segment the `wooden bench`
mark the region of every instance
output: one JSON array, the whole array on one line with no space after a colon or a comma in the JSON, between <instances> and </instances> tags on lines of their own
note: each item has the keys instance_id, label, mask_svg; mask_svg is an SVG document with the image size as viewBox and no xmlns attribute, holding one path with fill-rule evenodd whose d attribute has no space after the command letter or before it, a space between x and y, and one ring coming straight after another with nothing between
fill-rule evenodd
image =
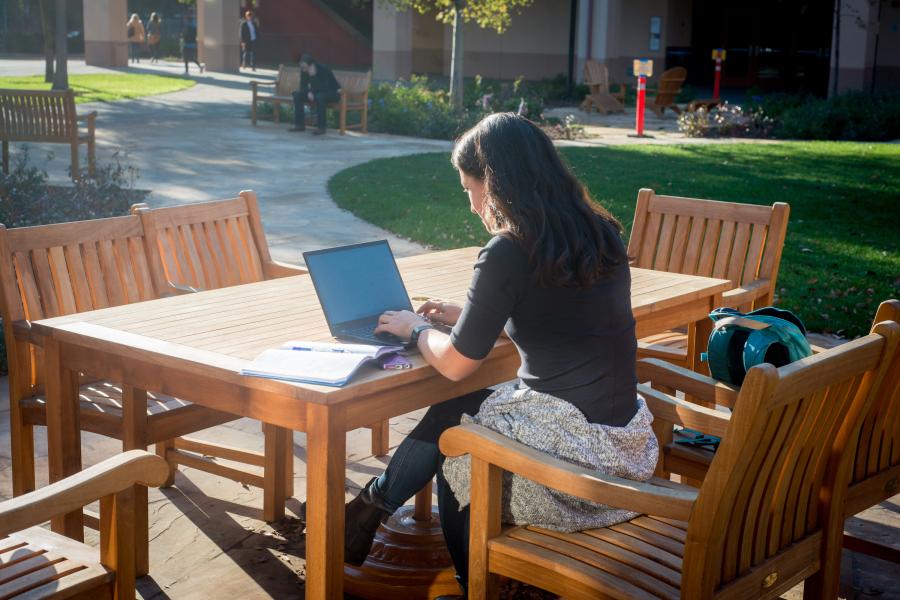
<instances>
[{"instance_id":1,"label":"wooden bench","mask_svg":"<svg viewBox=\"0 0 900 600\"><path fill-rule=\"evenodd\" d=\"M334 75L341 87L340 99L336 104L339 110L339 130L342 135L352 129L358 129L367 134L368 93L371 82L371 71L364 72L334 70ZM276 123L280 122L280 104L286 104L293 107L293 92L300 89L300 70L298 66L289 66L280 64L276 81L250 81L252 96L251 105L251 124L256 125L258 119L257 102L270 102L274 110L273 119ZM348 111L360 111L360 122L352 125L347 123L347 115ZM259 86L274 86L274 92L270 94L261 94ZM313 111L307 111L307 116L311 117Z\"/></svg>"},{"instance_id":2,"label":"wooden bench","mask_svg":"<svg viewBox=\"0 0 900 600\"><path fill-rule=\"evenodd\" d=\"M73 90L53 91L0 89L0 139L2 143L3 173L9 173L9 142L67 143L71 148L71 170L72 178L77 180L80 176L78 149L81 144L87 144L88 171L91 176L95 174L95 127L96 111L80 116L76 114ZM87 133L81 133L77 124L81 121L86 121Z\"/></svg>"},{"instance_id":3,"label":"wooden bench","mask_svg":"<svg viewBox=\"0 0 900 600\"><path fill-rule=\"evenodd\" d=\"M113 457L68 478L22 496L0 503L0 597L32 600L54 598L126 599L135 598L135 556L138 536L135 508L135 495L139 489L146 493L146 486L160 486L168 476L165 460L141 450L135 450ZM44 529L40 524L51 518L91 503L100 500L100 540L98 549Z\"/></svg>"}]
</instances>

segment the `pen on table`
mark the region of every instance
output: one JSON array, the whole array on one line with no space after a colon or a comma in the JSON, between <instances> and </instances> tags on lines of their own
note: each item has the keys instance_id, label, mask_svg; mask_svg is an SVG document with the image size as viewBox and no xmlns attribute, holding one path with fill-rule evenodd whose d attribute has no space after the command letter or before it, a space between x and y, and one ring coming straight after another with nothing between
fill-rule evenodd
<instances>
[{"instance_id":1,"label":"pen on table","mask_svg":"<svg viewBox=\"0 0 900 600\"><path fill-rule=\"evenodd\" d=\"M346 350L339 348L314 348L302 346L291 346L290 349L297 351L317 351L339 353L345 353Z\"/></svg>"}]
</instances>

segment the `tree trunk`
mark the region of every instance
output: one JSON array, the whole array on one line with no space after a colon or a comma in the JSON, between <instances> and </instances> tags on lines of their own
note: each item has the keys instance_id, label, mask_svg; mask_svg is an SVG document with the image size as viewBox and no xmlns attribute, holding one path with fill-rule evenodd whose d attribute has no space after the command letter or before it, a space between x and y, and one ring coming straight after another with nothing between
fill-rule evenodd
<instances>
[{"instance_id":1,"label":"tree trunk","mask_svg":"<svg viewBox=\"0 0 900 600\"><path fill-rule=\"evenodd\" d=\"M54 78L55 41L54 36L55 35L50 13L49 0L40 0L39 4L43 41L45 60L45 82L52 82Z\"/></svg>"},{"instance_id":2,"label":"tree trunk","mask_svg":"<svg viewBox=\"0 0 900 600\"><path fill-rule=\"evenodd\" d=\"M53 89L58 90L68 89L67 56L67 29L66 0L56 0L56 71L53 80Z\"/></svg>"},{"instance_id":3,"label":"tree trunk","mask_svg":"<svg viewBox=\"0 0 900 600\"><path fill-rule=\"evenodd\" d=\"M451 68L450 95L451 106L458 111L462 111L463 105L463 26L462 11L465 7L465 0L454 0L454 9L453 32Z\"/></svg>"}]
</instances>

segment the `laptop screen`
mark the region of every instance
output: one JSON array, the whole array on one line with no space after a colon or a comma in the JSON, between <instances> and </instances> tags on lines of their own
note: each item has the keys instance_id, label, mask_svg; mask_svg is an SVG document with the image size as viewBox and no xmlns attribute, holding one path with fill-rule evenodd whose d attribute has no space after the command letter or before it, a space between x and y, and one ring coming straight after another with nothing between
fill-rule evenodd
<instances>
[{"instance_id":1,"label":"laptop screen","mask_svg":"<svg viewBox=\"0 0 900 600\"><path fill-rule=\"evenodd\" d=\"M303 255L314 284L321 306L331 327L359 319L379 315L386 310L413 310L409 298L387 240L372 242L308 252Z\"/></svg>"}]
</instances>

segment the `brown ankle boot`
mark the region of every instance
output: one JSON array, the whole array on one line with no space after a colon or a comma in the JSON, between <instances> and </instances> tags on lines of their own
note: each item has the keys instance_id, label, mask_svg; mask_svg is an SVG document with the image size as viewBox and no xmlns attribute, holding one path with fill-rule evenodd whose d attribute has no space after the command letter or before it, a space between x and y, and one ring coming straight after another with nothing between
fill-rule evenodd
<instances>
[{"instance_id":1,"label":"brown ankle boot","mask_svg":"<svg viewBox=\"0 0 900 600\"><path fill-rule=\"evenodd\" d=\"M355 566L361 565L369 554L377 529L393 512L383 508L379 501L372 493L370 489L376 478L372 478L360 494L345 506L345 562Z\"/></svg>"}]
</instances>

